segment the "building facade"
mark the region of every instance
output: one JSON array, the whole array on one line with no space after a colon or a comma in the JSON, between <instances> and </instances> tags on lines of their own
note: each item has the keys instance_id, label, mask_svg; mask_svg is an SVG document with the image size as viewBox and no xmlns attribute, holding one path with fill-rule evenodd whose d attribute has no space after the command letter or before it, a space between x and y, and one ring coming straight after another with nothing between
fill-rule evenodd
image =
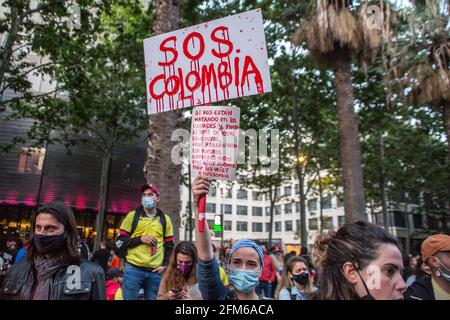
<instances>
[{"instance_id":1,"label":"building facade","mask_svg":"<svg viewBox=\"0 0 450 320\"><path fill-rule=\"evenodd\" d=\"M73 208L81 235L91 243L96 234L95 224L99 203L100 180L102 161L102 151L97 149L94 144L82 144L71 147L70 152L62 144L51 144L39 149L32 149L25 145L17 146L9 153L0 152L0 241L12 234L18 234L22 237L30 231L30 217L37 205L54 200L61 200ZM117 233L123 215L140 205L140 187L145 181L143 170L143 165L146 159L146 135L144 131L141 136L128 144L117 144L114 150L110 178L107 206L107 211L103 233L104 239L112 239ZM0 121L0 144L8 144L14 137L23 136L32 124L31 120L24 119L19 121Z\"/></svg>"},{"instance_id":2,"label":"building facade","mask_svg":"<svg viewBox=\"0 0 450 320\"><path fill-rule=\"evenodd\" d=\"M223 240L220 232L211 231L213 243L218 247L230 247L233 241L243 238L249 238L261 243L267 243L269 238L270 218L270 201L266 194L262 193L257 190L243 186L238 183L229 184L217 183L211 189L207 197L206 216L210 230L214 229L216 222L222 221ZM416 254L420 254L420 245L425 238L434 233L449 233L450 225L448 209L435 212L422 203L415 204L395 202L391 201L388 206L389 232L398 238L400 246L404 251ZM285 252L300 251L300 202L298 182L293 178L288 182L282 185L277 191L281 196L274 206L273 240L272 245L281 247ZM343 199L335 195L324 193L321 205L317 192L310 192L306 200L306 216L308 239L308 249L312 248L316 237L322 231L336 230L345 223ZM195 231L190 236L189 227L189 189L185 186L181 186L181 222L180 239L195 240ZM381 208L368 209L368 221L384 226ZM322 208L322 221L319 217Z\"/></svg>"}]
</instances>

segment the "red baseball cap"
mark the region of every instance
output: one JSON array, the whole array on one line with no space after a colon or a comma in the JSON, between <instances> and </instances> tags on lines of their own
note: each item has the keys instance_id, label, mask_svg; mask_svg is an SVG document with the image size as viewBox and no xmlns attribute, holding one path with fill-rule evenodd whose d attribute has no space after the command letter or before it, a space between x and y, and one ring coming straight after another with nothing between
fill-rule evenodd
<instances>
[{"instance_id":1,"label":"red baseball cap","mask_svg":"<svg viewBox=\"0 0 450 320\"><path fill-rule=\"evenodd\" d=\"M142 185L140 190L142 194L145 190L150 189L159 197L160 196L160 192L157 186L153 184L150 184L146 183Z\"/></svg>"}]
</instances>

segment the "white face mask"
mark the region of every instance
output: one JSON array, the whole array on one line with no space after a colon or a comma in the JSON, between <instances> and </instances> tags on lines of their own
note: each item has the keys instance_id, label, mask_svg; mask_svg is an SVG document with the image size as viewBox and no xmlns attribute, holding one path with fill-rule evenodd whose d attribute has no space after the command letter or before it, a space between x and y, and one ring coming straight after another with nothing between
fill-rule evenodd
<instances>
[{"instance_id":1,"label":"white face mask","mask_svg":"<svg viewBox=\"0 0 450 320\"><path fill-rule=\"evenodd\" d=\"M438 262L441 267L445 268L446 272L443 271L439 268L436 272L436 276L440 277L442 276L445 280L450 281L450 271L446 266L441 263L439 259L435 257L437 262Z\"/></svg>"},{"instance_id":2,"label":"white face mask","mask_svg":"<svg viewBox=\"0 0 450 320\"><path fill-rule=\"evenodd\" d=\"M142 197L142 206L146 209L152 209L156 207L157 203L156 199L153 197L149 196L146 196Z\"/></svg>"}]
</instances>

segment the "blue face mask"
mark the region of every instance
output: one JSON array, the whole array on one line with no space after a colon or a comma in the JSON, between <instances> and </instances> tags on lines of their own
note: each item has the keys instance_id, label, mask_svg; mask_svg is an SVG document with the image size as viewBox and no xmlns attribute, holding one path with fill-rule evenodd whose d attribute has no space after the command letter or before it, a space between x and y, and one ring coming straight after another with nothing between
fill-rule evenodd
<instances>
[{"instance_id":1,"label":"blue face mask","mask_svg":"<svg viewBox=\"0 0 450 320\"><path fill-rule=\"evenodd\" d=\"M248 293L252 291L259 283L259 270L253 270L235 269L231 269L229 279L231 283L235 288L238 292Z\"/></svg>"},{"instance_id":2,"label":"blue face mask","mask_svg":"<svg viewBox=\"0 0 450 320\"><path fill-rule=\"evenodd\" d=\"M146 209L152 209L156 207L157 201L152 197L142 197L142 206Z\"/></svg>"}]
</instances>

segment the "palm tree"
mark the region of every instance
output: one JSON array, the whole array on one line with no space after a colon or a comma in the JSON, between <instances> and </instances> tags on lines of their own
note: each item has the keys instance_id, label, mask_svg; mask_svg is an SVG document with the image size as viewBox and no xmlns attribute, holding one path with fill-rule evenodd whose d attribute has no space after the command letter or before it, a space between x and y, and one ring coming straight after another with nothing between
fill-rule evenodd
<instances>
[{"instance_id":1,"label":"palm tree","mask_svg":"<svg viewBox=\"0 0 450 320\"><path fill-rule=\"evenodd\" d=\"M359 4L359 10L355 6L356 1L348 0L316 0L310 1L306 7L310 14L302 21L291 39L296 44L305 44L314 58L322 64L331 68L334 73L334 84L336 92L337 111L339 120L340 150L341 164L343 178L345 213L346 221L359 220L367 220L363 182L363 174L361 162L361 153L357 117L354 110L354 96L352 83L351 66L353 58L357 58L364 63L375 58L380 42L380 37L370 23L367 14L367 3Z\"/></svg>"},{"instance_id":2,"label":"palm tree","mask_svg":"<svg viewBox=\"0 0 450 320\"><path fill-rule=\"evenodd\" d=\"M447 1L425 0L427 1L415 1L415 9L412 15L408 16L409 24L413 29L416 34L412 34L411 41L411 49L401 60L403 67L403 71L405 75L403 87L412 89L408 93L407 102L416 106L429 106L434 109L441 112L447 140L448 148L448 157L450 162L450 33L447 26L450 16L450 3ZM396 47L401 49L401 46Z\"/></svg>"},{"instance_id":3,"label":"palm tree","mask_svg":"<svg viewBox=\"0 0 450 320\"><path fill-rule=\"evenodd\" d=\"M149 120L148 139L148 155L144 170L147 180L151 183L157 184L160 190L161 196L159 206L163 212L169 215L172 221L175 239L178 239L180 223L180 182L181 166L174 164L171 159L171 155L172 149L176 142L171 141L171 136L174 130L180 127L180 113L176 112L165 112L157 114L151 116ZM154 35L158 35L178 29L180 25L180 0L158 0L154 2L155 10L155 20L153 26Z\"/></svg>"}]
</instances>

